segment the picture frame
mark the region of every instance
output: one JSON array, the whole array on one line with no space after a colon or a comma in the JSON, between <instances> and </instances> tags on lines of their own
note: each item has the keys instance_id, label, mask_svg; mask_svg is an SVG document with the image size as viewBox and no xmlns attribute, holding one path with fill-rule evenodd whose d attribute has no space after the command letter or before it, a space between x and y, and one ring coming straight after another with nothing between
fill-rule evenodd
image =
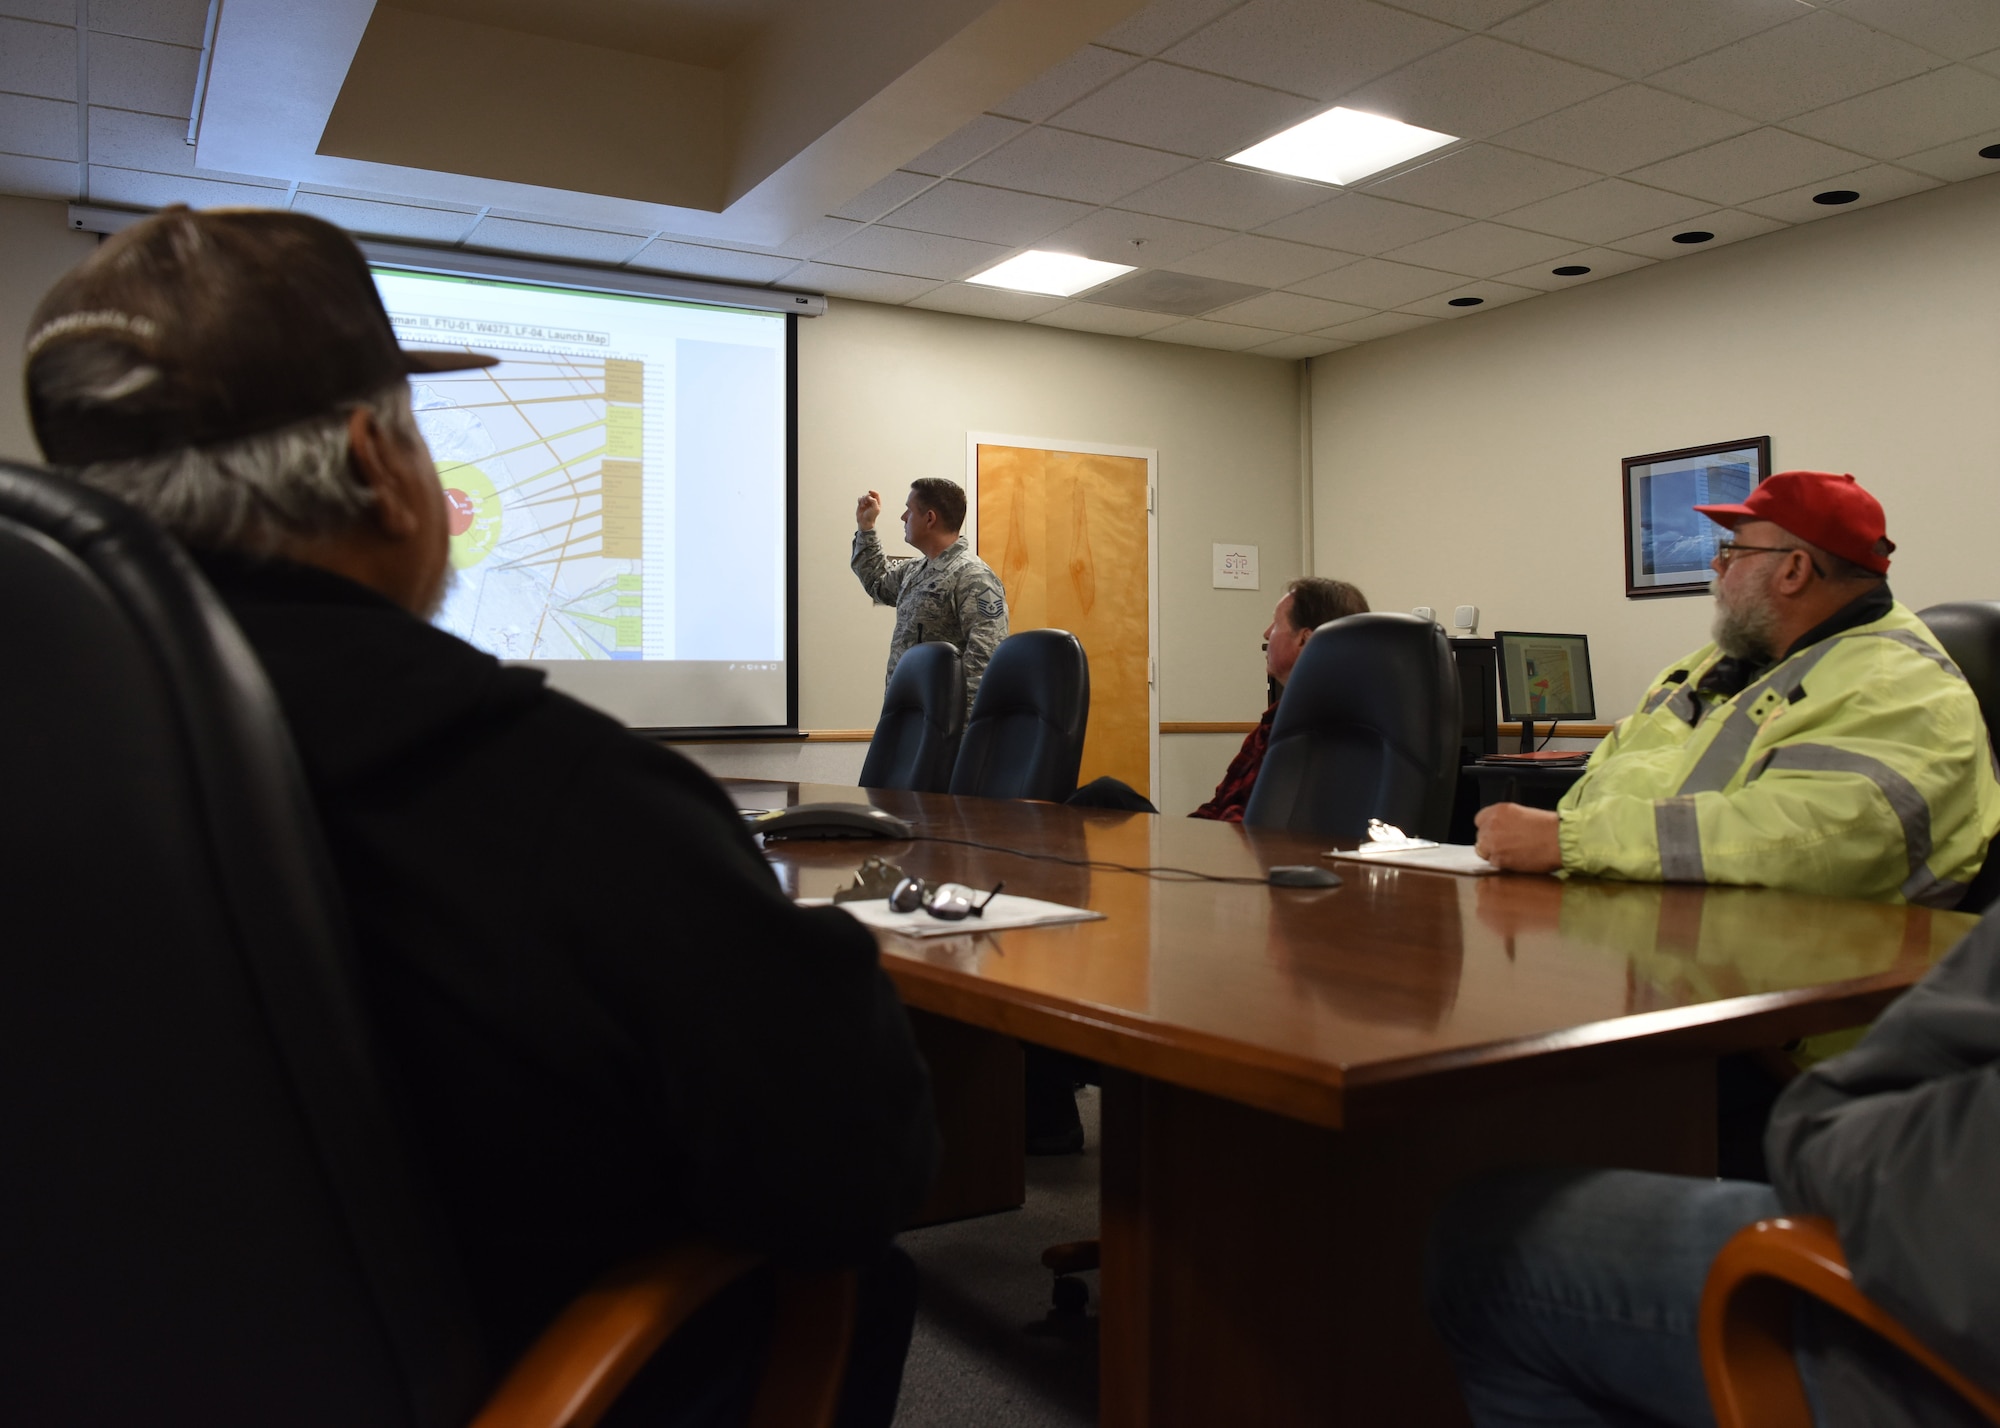
<instances>
[{"instance_id":1,"label":"picture frame","mask_svg":"<svg viewBox=\"0 0 2000 1428\"><path fill-rule=\"evenodd\" d=\"M1770 473L1770 439L1768 435L1623 458L1626 597L1639 598L1705 593L1713 574L1711 563L1724 530L1693 509L1698 504L1738 504Z\"/></svg>"}]
</instances>

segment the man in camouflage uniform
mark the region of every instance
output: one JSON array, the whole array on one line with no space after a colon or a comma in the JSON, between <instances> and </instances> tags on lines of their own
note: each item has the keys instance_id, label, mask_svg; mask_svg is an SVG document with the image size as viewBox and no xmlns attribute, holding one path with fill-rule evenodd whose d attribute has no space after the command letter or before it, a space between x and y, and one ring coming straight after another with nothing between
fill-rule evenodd
<instances>
[{"instance_id":1,"label":"man in camouflage uniform","mask_svg":"<svg viewBox=\"0 0 2000 1428\"><path fill-rule=\"evenodd\" d=\"M902 516L904 538L923 558L889 560L873 527L883 506L880 494L872 490L859 500L851 568L875 603L896 606L897 616L888 663L889 676L906 650L926 640L945 641L958 648L962 656L968 712L994 647L1010 632L1004 590L996 574L972 552L961 531L966 510L966 494L958 484L945 478L923 478L913 483Z\"/></svg>"}]
</instances>

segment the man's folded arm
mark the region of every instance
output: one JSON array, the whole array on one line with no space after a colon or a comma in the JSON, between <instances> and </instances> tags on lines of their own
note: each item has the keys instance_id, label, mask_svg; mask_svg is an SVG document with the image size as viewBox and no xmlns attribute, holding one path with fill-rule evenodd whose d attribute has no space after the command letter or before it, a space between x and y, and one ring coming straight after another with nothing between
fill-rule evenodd
<instances>
[{"instance_id":1,"label":"man's folded arm","mask_svg":"<svg viewBox=\"0 0 2000 1428\"><path fill-rule=\"evenodd\" d=\"M928 1187L937 1152L928 1073L915 1048L901 1000L880 967L873 936L842 911L793 906L716 785L676 756L645 748L588 775L571 805L568 835L591 879L576 930L581 977L643 1046L656 1073L660 1124L634 1127L633 1134L669 1135L688 1158L687 1198L706 1233L751 1248L829 1258L858 1256L899 1230Z\"/></svg>"},{"instance_id":2,"label":"man's folded arm","mask_svg":"<svg viewBox=\"0 0 2000 1428\"><path fill-rule=\"evenodd\" d=\"M1855 1050L1814 1067L1788 1089L1775 1110L1765 1145L1775 1187L1788 1210L1832 1217L1858 1284L1941 1354L1990 1390L2000 1393L2000 1241L1993 1231L2000 1197L2000 921L1988 917L1925 981L1890 1007Z\"/></svg>"}]
</instances>

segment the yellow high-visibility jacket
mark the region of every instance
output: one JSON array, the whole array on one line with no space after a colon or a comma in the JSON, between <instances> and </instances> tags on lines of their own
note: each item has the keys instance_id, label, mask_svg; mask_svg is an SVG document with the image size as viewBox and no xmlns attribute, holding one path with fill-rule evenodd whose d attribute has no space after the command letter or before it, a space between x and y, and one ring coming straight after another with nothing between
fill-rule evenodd
<instances>
[{"instance_id":1,"label":"yellow high-visibility jacket","mask_svg":"<svg viewBox=\"0 0 2000 1428\"><path fill-rule=\"evenodd\" d=\"M1798 649L1730 698L1697 687L1722 654L1711 644L1664 670L1638 708L1605 739L1558 808L1564 870L1644 881L1748 884L1950 908L1982 866L1988 843L2000 829L2000 785L1979 704L1960 672L1919 619L1898 602L1886 614Z\"/></svg>"}]
</instances>

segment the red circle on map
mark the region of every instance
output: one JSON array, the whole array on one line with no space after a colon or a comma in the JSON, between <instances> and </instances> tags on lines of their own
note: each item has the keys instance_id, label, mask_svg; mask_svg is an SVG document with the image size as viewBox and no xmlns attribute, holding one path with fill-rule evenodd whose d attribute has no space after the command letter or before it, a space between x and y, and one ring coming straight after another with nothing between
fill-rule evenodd
<instances>
[{"instance_id":1,"label":"red circle on map","mask_svg":"<svg viewBox=\"0 0 2000 1428\"><path fill-rule=\"evenodd\" d=\"M464 535L471 527L476 511L474 500L464 491L454 488L446 488L445 495L448 511L448 528L451 536Z\"/></svg>"}]
</instances>

